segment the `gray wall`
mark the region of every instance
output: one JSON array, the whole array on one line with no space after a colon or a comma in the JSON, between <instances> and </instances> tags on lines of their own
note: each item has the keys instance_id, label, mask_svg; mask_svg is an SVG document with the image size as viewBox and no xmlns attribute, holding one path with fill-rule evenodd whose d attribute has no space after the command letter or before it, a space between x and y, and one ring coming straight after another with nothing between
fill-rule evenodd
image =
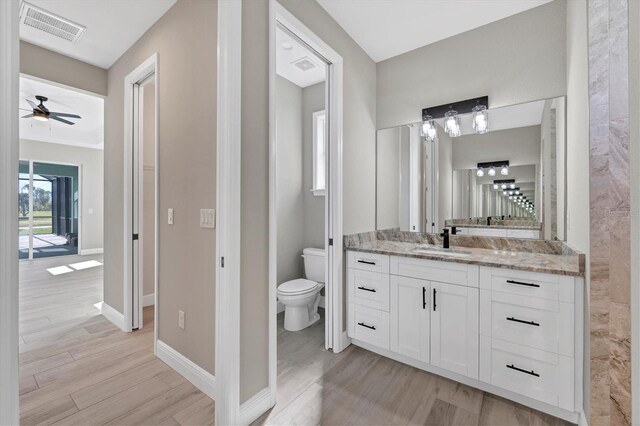
<instances>
[{"instance_id":1,"label":"gray wall","mask_svg":"<svg viewBox=\"0 0 640 426\"><path fill-rule=\"evenodd\" d=\"M169 227L164 219L159 225L159 339L163 341L209 372L214 372L215 266L215 229L199 229L199 208L215 208L216 184L216 86L217 2L205 0L180 0L141 37L109 70L109 93L105 103L105 205L109 207L105 222L105 244L104 301L119 311L123 310L123 216L123 180L124 78L154 53L158 52L159 70L158 83L159 93L159 217L165 219L168 207L174 208L175 224ZM178 328L177 313L179 309L185 311L185 330Z\"/></svg>"},{"instance_id":2,"label":"gray wall","mask_svg":"<svg viewBox=\"0 0 640 426\"><path fill-rule=\"evenodd\" d=\"M47 162L78 165L81 171L80 186L81 208L80 227L80 245L82 250L103 248L103 197L104 185L103 162L103 150L37 141L20 139L20 159Z\"/></svg>"},{"instance_id":3,"label":"gray wall","mask_svg":"<svg viewBox=\"0 0 640 426\"><path fill-rule=\"evenodd\" d=\"M491 108L564 95L566 90L565 57L566 48L565 27L566 6L564 1L555 1L530 10L392 58L377 64L377 127L382 128L419 121L422 108L488 94Z\"/></svg>"},{"instance_id":4,"label":"gray wall","mask_svg":"<svg viewBox=\"0 0 640 426\"><path fill-rule=\"evenodd\" d=\"M254 1L244 0L243 5L242 44L242 121L242 201L241 352L240 400L244 401L267 386L268 376L268 143L268 7L267 1ZM345 234L375 230L375 141L376 69L375 64L332 18L314 1L281 0L280 3L342 56L344 60L344 109L343 156L344 160L343 227Z\"/></svg>"},{"instance_id":5,"label":"gray wall","mask_svg":"<svg viewBox=\"0 0 640 426\"><path fill-rule=\"evenodd\" d=\"M277 284L290 280L303 277L303 264L300 257L304 244L305 223L304 210L303 158L302 127L302 88L277 75L276 80L276 104L277 160L277 220L278 224L277 247Z\"/></svg>"},{"instance_id":6,"label":"gray wall","mask_svg":"<svg viewBox=\"0 0 640 426\"><path fill-rule=\"evenodd\" d=\"M438 196L438 233L443 228L445 220L451 219L453 214L453 149L452 139L444 132L439 132L438 137L438 163L439 167L438 172L438 187L439 191Z\"/></svg>"},{"instance_id":7,"label":"gray wall","mask_svg":"<svg viewBox=\"0 0 640 426\"><path fill-rule=\"evenodd\" d=\"M303 186L304 208L304 219L305 223L304 236L304 247L325 248L325 196L316 196L312 193L311 189L313 185L313 113L325 109L325 84L323 82L312 86L307 87L303 89L303 107L302 111L303 133L302 137L303 145L303 168L304 182Z\"/></svg>"},{"instance_id":8,"label":"gray wall","mask_svg":"<svg viewBox=\"0 0 640 426\"><path fill-rule=\"evenodd\" d=\"M143 202L142 206L143 210L143 264L144 270L143 295L149 295L154 294L155 290L155 170L155 79L144 83L141 95L143 102L143 137L144 141L143 150Z\"/></svg>"},{"instance_id":9,"label":"gray wall","mask_svg":"<svg viewBox=\"0 0 640 426\"><path fill-rule=\"evenodd\" d=\"M107 70L83 62L57 53L23 41L20 41L20 72L31 76L40 78L105 96L107 95Z\"/></svg>"},{"instance_id":10,"label":"gray wall","mask_svg":"<svg viewBox=\"0 0 640 426\"><path fill-rule=\"evenodd\" d=\"M400 226L400 200L399 196L400 184L400 157L401 135L402 126L393 128L380 130L378 133L377 148L377 195L378 199L377 212L377 229L381 230L399 228Z\"/></svg>"}]
</instances>

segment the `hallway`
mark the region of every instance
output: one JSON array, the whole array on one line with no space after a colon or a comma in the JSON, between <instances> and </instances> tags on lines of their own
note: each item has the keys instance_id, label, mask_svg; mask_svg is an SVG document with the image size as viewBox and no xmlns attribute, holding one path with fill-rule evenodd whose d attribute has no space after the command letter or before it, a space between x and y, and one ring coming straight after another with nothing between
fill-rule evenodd
<instances>
[{"instance_id":1,"label":"hallway","mask_svg":"<svg viewBox=\"0 0 640 426\"><path fill-rule=\"evenodd\" d=\"M153 307L145 308L144 330L125 334L103 317L94 305L102 300L103 266L97 266L84 269L67 268L71 271L54 276L46 269L62 267L92 260L102 262L102 255L60 257L20 263L20 394L21 424L79 424L83 425L112 424L126 425L141 424L161 424L200 425L213 424L214 416L213 401L153 355Z\"/></svg>"}]
</instances>

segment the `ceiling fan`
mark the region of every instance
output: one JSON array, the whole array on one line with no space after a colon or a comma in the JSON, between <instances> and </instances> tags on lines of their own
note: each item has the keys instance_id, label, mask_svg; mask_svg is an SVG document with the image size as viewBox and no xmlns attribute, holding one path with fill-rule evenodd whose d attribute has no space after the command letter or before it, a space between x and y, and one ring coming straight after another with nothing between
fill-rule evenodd
<instances>
[{"instance_id":1,"label":"ceiling fan","mask_svg":"<svg viewBox=\"0 0 640 426\"><path fill-rule=\"evenodd\" d=\"M39 121L47 121L50 119L54 120L70 125L74 125L75 123L64 118L70 118L81 119L81 116L76 114L56 112L52 112L44 106L44 102L48 101L48 97L38 95L34 97L41 103L37 104L31 100L25 99L33 109L33 113L22 116L21 118L33 118Z\"/></svg>"}]
</instances>

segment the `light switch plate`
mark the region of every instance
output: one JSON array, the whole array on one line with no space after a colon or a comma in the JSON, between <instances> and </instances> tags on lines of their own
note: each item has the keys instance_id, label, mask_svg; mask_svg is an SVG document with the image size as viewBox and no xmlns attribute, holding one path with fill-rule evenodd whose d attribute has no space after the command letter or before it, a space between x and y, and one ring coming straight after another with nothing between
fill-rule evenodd
<instances>
[{"instance_id":1,"label":"light switch plate","mask_svg":"<svg viewBox=\"0 0 640 426\"><path fill-rule=\"evenodd\" d=\"M185 315L184 311L180 310L178 312L178 327L182 329L186 328L185 327Z\"/></svg>"},{"instance_id":2,"label":"light switch plate","mask_svg":"<svg viewBox=\"0 0 640 426\"><path fill-rule=\"evenodd\" d=\"M169 208L168 211L168 225L173 225L174 221L174 213L173 208Z\"/></svg>"},{"instance_id":3,"label":"light switch plate","mask_svg":"<svg viewBox=\"0 0 640 426\"><path fill-rule=\"evenodd\" d=\"M215 228L215 209L200 209L200 227L203 228Z\"/></svg>"}]
</instances>

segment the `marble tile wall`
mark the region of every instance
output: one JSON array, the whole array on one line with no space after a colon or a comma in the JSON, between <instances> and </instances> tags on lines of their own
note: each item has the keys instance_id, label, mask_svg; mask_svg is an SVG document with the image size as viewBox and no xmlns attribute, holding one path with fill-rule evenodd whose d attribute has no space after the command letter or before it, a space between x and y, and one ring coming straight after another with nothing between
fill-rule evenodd
<instances>
[{"instance_id":1,"label":"marble tile wall","mask_svg":"<svg viewBox=\"0 0 640 426\"><path fill-rule=\"evenodd\" d=\"M591 275L590 308L591 344L590 424L594 426L603 425L631 425L631 403L630 246L629 94L628 81L628 0L588 0L590 151L590 261Z\"/></svg>"}]
</instances>

